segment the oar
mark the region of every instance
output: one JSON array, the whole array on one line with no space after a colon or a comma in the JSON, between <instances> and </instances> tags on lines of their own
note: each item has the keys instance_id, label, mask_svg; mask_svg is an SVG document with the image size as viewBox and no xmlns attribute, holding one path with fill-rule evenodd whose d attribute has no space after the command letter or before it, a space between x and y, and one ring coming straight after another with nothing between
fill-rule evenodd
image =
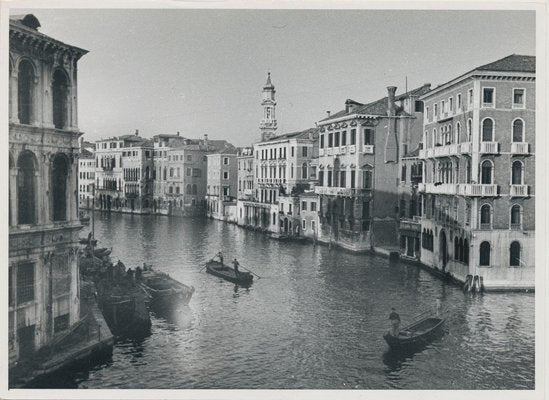
<instances>
[{"instance_id":1,"label":"oar","mask_svg":"<svg viewBox=\"0 0 549 400\"><path fill-rule=\"evenodd\" d=\"M239 266L241 267L247 271L258 277L258 279L261 279L261 277L252 271L241 265Z\"/></svg>"}]
</instances>

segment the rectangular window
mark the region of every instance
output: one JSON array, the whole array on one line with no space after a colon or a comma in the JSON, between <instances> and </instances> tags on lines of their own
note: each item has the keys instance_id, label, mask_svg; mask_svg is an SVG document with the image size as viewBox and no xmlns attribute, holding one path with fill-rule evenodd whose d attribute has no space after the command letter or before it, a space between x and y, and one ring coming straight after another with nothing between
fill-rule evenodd
<instances>
[{"instance_id":1,"label":"rectangular window","mask_svg":"<svg viewBox=\"0 0 549 400\"><path fill-rule=\"evenodd\" d=\"M16 286L17 290L17 303L20 304L25 302L34 300L34 264L29 263L18 265L17 270L17 282Z\"/></svg>"},{"instance_id":2,"label":"rectangular window","mask_svg":"<svg viewBox=\"0 0 549 400\"><path fill-rule=\"evenodd\" d=\"M320 148L323 149L324 147L324 135L322 135L324 134L320 135Z\"/></svg>"},{"instance_id":3,"label":"rectangular window","mask_svg":"<svg viewBox=\"0 0 549 400\"><path fill-rule=\"evenodd\" d=\"M482 103L484 107L492 107L494 106L495 98L495 89L493 88L483 88L483 92Z\"/></svg>"},{"instance_id":4,"label":"rectangular window","mask_svg":"<svg viewBox=\"0 0 549 400\"><path fill-rule=\"evenodd\" d=\"M320 170L322 171L319 171L318 178L320 187L321 186L323 186L324 182L324 171Z\"/></svg>"},{"instance_id":5,"label":"rectangular window","mask_svg":"<svg viewBox=\"0 0 549 400\"><path fill-rule=\"evenodd\" d=\"M451 112L455 111L453 109L453 98L450 98L449 101L449 111Z\"/></svg>"},{"instance_id":6,"label":"rectangular window","mask_svg":"<svg viewBox=\"0 0 549 400\"><path fill-rule=\"evenodd\" d=\"M425 107L425 112L424 117L425 121L429 121L431 119L429 119L430 117L429 112L430 108L429 107Z\"/></svg>"},{"instance_id":7,"label":"rectangular window","mask_svg":"<svg viewBox=\"0 0 549 400\"><path fill-rule=\"evenodd\" d=\"M192 168L186 168L186 176L190 177L192 174Z\"/></svg>"},{"instance_id":8,"label":"rectangular window","mask_svg":"<svg viewBox=\"0 0 549 400\"><path fill-rule=\"evenodd\" d=\"M414 104L415 112L423 112L423 101L417 100L416 100Z\"/></svg>"},{"instance_id":9,"label":"rectangular window","mask_svg":"<svg viewBox=\"0 0 549 400\"><path fill-rule=\"evenodd\" d=\"M308 152L308 148L305 146L303 146L302 149L302 155L303 157L307 157Z\"/></svg>"},{"instance_id":10,"label":"rectangular window","mask_svg":"<svg viewBox=\"0 0 549 400\"><path fill-rule=\"evenodd\" d=\"M373 129L367 128L364 131L364 145L373 145Z\"/></svg>"},{"instance_id":11,"label":"rectangular window","mask_svg":"<svg viewBox=\"0 0 549 400\"><path fill-rule=\"evenodd\" d=\"M327 180L327 186L330 187L332 186L332 171L328 171Z\"/></svg>"},{"instance_id":12,"label":"rectangular window","mask_svg":"<svg viewBox=\"0 0 549 400\"><path fill-rule=\"evenodd\" d=\"M340 134L339 132L335 132L334 137L334 147L339 147L340 138Z\"/></svg>"},{"instance_id":13,"label":"rectangular window","mask_svg":"<svg viewBox=\"0 0 549 400\"><path fill-rule=\"evenodd\" d=\"M333 133L329 133L328 136L328 148L332 148L333 146Z\"/></svg>"},{"instance_id":14,"label":"rectangular window","mask_svg":"<svg viewBox=\"0 0 549 400\"><path fill-rule=\"evenodd\" d=\"M306 230L306 221L304 218L302 221L302 229L305 230Z\"/></svg>"},{"instance_id":15,"label":"rectangular window","mask_svg":"<svg viewBox=\"0 0 549 400\"><path fill-rule=\"evenodd\" d=\"M346 146L347 143L346 138L346 131L342 131L341 134L341 144L342 146Z\"/></svg>"},{"instance_id":16,"label":"rectangular window","mask_svg":"<svg viewBox=\"0 0 549 400\"><path fill-rule=\"evenodd\" d=\"M291 156L294 157L294 148L292 145L291 150Z\"/></svg>"},{"instance_id":17,"label":"rectangular window","mask_svg":"<svg viewBox=\"0 0 549 400\"><path fill-rule=\"evenodd\" d=\"M356 172L355 170L351 170L351 178L350 176L351 180L350 185L351 188L355 188L355 184Z\"/></svg>"},{"instance_id":18,"label":"rectangular window","mask_svg":"<svg viewBox=\"0 0 549 400\"><path fill-rule=\"evenodd\" d=\"M228 180L229 178L229 172L227 171L223 171L223 179Z\"/></svg>"},{"instance_id":19,"label":"rectangular window","mask_svg":"<svg viewBox=\"0 0 549 400\"><path fill-rule=\"evenodd\" d=\"M176 194L180 194L180 187L178 186L176 186Z\"/></svg>"},{"instance_id":20,"label":"rectangular window","mask_svg":"<svg viewBox=\"0 0 549 400\"><path fill-rule=\"evenodd\" d=\"M434 117L435 119L438 118L438 104L434 104Z\"/></svg>"},{"instance_id":21,"label":"rectangular window","mask_svg":"<svg viewBox=\"0 0 549 400\"><path fill-rule=\"evenodd\" d=\"M192 162L192 155L187 155L187 160L188 162Z\"/></svg>"},{"instance_id":22,"label":"rectangular window","mask_svg":"<svg viewBox=\"0 0 549 400\"><path fill-rule=\"evenodd\" d=\"M457 95L457 102L456 106L457 110L460 110L462 106L461 95L461 93L460 93L458 94Z\"/></svg>"},{"instance_id":23,"label":"rectangular window","mask_svg":"<svg viewBox=\"0 0 549 400\"><path fill-rule=\"evenodd\" d=\"M351 145L355 145L356 143L356 129L351 129L351 134L350 143Z\"/></svg>"},{"instance_id":24,"label":"rectangular window","mask_svg":"<svg viewBox=\"0 0 549 400\"><path fill-rule=\"evenodd\" d=\"M443 99L441 102L441 114L443 114L447 112L446 105L445 101Z\"/></svg>"},{"instance_id":25,"label":"rectangular window","mask_svg":"<svg viewBox=\"0 0 549 400\"><path fill-rule=\"evenodd\" d=\"M513 89L513 107L516 108L524 108L525 104L524 100L524 96L525 90L523 89Z\"/></svg>"},{"instance_id":26,"label":"rectangular window","mask_svg":"<svg viewBox=\"0 0 549 400\"><path fill-rule=\"evenodd\" d=\"M346 171L341 171L340 174L340 187L346 187Z\"/></svg>"},{"instance_id":27,"label":"rectangular window","mask_svg":"<svg viewBox=\"0 0 549 400\"><path fill-rule=\"evenodd\" d=\"M315 212L316 210L316 202L314 201L310 203L310 211L311 211Z\"/></svg>"},{"instance_id":28,"label":"rectangular window","mask_svg":"<svg viewBox=\"0 0 549 400\"><path fill-rule=\"evenodd\" d=\"M229 165L229 159L228 157L224 157L223 160L223 164L225 165Z\"/></svg>"},{"instance_id":29,"label":"rectangular window","mask_svg":"<svg viewBox=\"0 0 549 400\"><path fill-rule=\"evenodd\" d=\"M307 211L307 203L306 201L302 201L302 204L301 205L302 211Z\"/></svg>"}]
</instances>

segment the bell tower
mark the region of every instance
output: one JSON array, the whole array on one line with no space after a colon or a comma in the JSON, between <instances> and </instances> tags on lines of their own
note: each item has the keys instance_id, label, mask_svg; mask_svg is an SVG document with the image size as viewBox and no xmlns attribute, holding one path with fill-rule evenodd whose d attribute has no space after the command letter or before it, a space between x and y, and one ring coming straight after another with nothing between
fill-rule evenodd
<instances>
[{"instance_id":1,"label":"bell tower","mask_svg":"<svg viewBox=\"0 0 549 400\"><path fill-rule=\"evenodd\" d=\"M275 136L275 132L277 128L277 123L275 111L276 104L275 97L275 90L274 86L271 81L270 72L269 72L266 84L263 88L263 93L262 100L261 104L263 108L263 117L260 123L261 137L261 141L269 140L271 138Z\"/></svg>"}]
</instances>

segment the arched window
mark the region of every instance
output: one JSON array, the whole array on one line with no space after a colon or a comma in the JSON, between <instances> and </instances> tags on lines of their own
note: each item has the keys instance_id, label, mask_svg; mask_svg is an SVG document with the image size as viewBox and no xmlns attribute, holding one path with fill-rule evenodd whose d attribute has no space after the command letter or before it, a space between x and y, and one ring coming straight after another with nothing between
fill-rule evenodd
<instances>
[{"instance_id":1,"label":"arched window","mask_svg":"<svg viewBox=\"0 0 549 400\"><path fill-rule=\"evenodd\" d=\"M524 122L520 119L516 119L513 121L512 132L512 141L515 142L524 142Z\"/></svg>"},{"instance_id":2,"label":"arched window","mask_svg":"<svg viewBox=\"0 0 549 400\"><path fill-rule=\"evenodd\" d=\"M460 238L459 241L459 260L463 262L465 262L466 261L465 256L465 244L462 238Z\"/></svg>"},{"instance_id":3,"label":"arched window","mask_svg":"<svg viewBox=\"0 0 549 400\"><path fill-rule=\"evenodd\" d=\"M461 126L460 122L458 122L456 123L455 138L455 143L458 143L458 145L461 141Z\"/></svg>"},{"instance_id":4,"label":"arched window","mask_svg":"<svg viewBox=\"0 0 549 400\"><path fill-rule=\"evenodd\" d=\"M518 161L514 161L512 165L512 176L511 183L514 185L522 185L523 183L523 167L522 162Z\"/></svg>"},{"instance_id":5,"label":"arched window","mask_svg":"<svg viewBox=\"0 0 549 400\"><path fill-rule=\"evenodd\" d=\"M433 135L432 133L433 141L433 147L437 145L438 144L437 131L436 129L433 129Z\"/></svg>"},{"instance_id":6,"label":"arched window","mask_svg":"<svg viewBox=\"0 0 549 400\"><path fill-rule=\"evenodd\" d=\"M163 180L167 180L167 167L164 167L163 176Z\"/></svg>"},{"instance_id":7,"label":"arched window","mask_svg":"<svg viewBox=\"0 0 549 400\"><path fill-rule=\"evenodd\" d=\"M53 120L55 128L62 129L66 127L67 117L68 82L66 75L63 71L57 69L53 75L52 89L53 111Z\"/></svg>"},{"instance_id":8,"label":"arched window","mask_svg":"<svg viewBox=\"0 0 549 400\"><path fill-rule=\"evenodd\" d=\"M308 164L304 163L302 165L302 179L307 179L307 165Z\"/></svg>"},{"instance_id":9,"label":"arched window","mask_svg":"<svg viewBox=\"0 0 549 400\"><path fill-rule=\"evenodd\" d=\"M469 142L471 141L472 133L472 119L468 119L467 122L467 141Z\"/></svg>"},{"instance_id":10,"label":"arched window","mask_svg":"<svg viewBox=\"0 0 549 400\"><path fill-rule=\"evenodd\" d=\"M486 241L485 241L480 244L480 261L479 265L482 266L489 266L490 264L490 243Z\"/></svg>"},{"instance_id":11,"label":"arched window","mask_svg":"<svg viewBox=\"0 0 549 400\"><path fill-rule=\"evenodd\" d=\"M511 213L510 217L511 223L511 228L514 229L520 229L521 227L521 206L517 204L516 204L511 207Z\"/></svg>"},{"instance_id":12,"label":"arched window","mask_svg":"<svg viewBox=\"0 0 549 400\"><path fill-rule=\"evenodd\" d=\"M456 260L460 260L459 255L460 251L459 250L459 241L457 235L454 240L454 259Z\"/></svg>"},{"instance_id":13,"label":"arched window","mask_svg":"<svg viewBox=\"0 0 549 400\"><path fill-rule=\"evenodd\" d=\"M18 78L18 116L20 124L30 124L33 111L32 103L33 99L34 77L34 70L32 65L28 60L24 60L19 63Z\"/></svg>"},{"instance_id":14,"label":"arched window","mask_svg":"<svg viewBox=\"0 0 549 400\"><path fill-rule=\"evenodd\" d=\"M469 262L469 246L468 241L466 238L463 243L463 260L468 266Z\"/></svg>"},{"instance_id":15,"label":"arched window","mask_svg":"<svg viewBox=\"0 0 549 400\"><path fill-rule=\"evenodd\" d=\"M194 184L192 186L192 194L195 195L197 194L197 186L198 185Z\"/></svg>"},{"instance_id":16,"label":"arched window","mask_svg":"<svg viewBox=\"0 0 549 400\"><path fill-rule=\"evenodd\" d=\"M488 118L487 118L483 120L482 127L482 141L485 142L492 142L493 140L493 134L494 124L492 119Z\"/></svg>"},{"instance_id":17,"label":"arched window","mask_svg":"<svg viewBox=\"0 0 549 400\"><path fill-rule=\"evenodd\" d=\"M186 193L187 195L191 195L192 193L192 188L190 184L187 184L186 189Z\"/></svg>"},{"instance_id":18,"label":"arched window","mask_svg":"<svg viewBox=\"0 0 549 400\"><path fill-rule=\"evenodd\" d=\"M452 126L450 123L447 128L447 136L446 143L450 143L453 142L452 131Z\"/></svg>"},{"instance_id":19,"label":"arched window","mask_svg":"<svg viewBox=\"0 0 549 400\"><path fill-rule=\"evenodd\" d=\"M150 170L148 165L145 170L145 179L149 180L147 179L149 179Z\"/></svg>"},{"instance_id":20,"label":"arched window","mask_svg":"<svg viewBox=\"0 0 549 400\"><path fill-rule=\"evenodd\" d=\"M173 192L173 188L171 185L169 188L169 193L172 194ZM171 200L170 203L171 205Z\"/></svg>"},{"instance_id":21,"label":"arched window","mask_svg":"<svg viewBox=\"0 0 549 400\"><path fill-rule=\"evenodd\" d=\"M490 229L491 225L491 207L489 204L485 204L481 206L480 215L480 219L481 229Z\"/></svg>"},{"instance_id":22,"label":"arched window","mask_svg":"<svg viewBox=\"0 0 549 400\"><path fill-rule=\"evenodd\" d=\"M18 208L18 224L36 224L36 186L35 177L36 165L34 156L31 152L25 151L19 156L18 163L17 186Z\"/></svg>"},{"instance_id":23,"label":"arched window","mask_svg":"<svg viewBox=\"0 0 549 400\"><path fill-rule=\"evenodd\" d=\"M481 184L492 184L492 173L493 169L492 162L488 160L486 160L482 162L481 167Z\"/></svg>"},{"instance_id":24,"label":"arched window","mask_svg":"<svg viewBox=\"0 0 549 400\"><path fill-rule=\"evenodd\" d=\"M363 173L363 187L364 189L368 189L372 188L372 171L370 170L364 170Z\"/></svg>"},{"instance_id":25,"label":"arched window","mask_svg":"<svg viewBox=\"0 0 549 400\"><path fill-rule=\"evenodd\" d=\"M513 241L510 246L510 266L520 266L521 260L521 247L519 242L517 241Z\"/></svg>"},{"instance_id":26,"label":"arched window","mask_svg":"<svg viewBox=\"0 0 549 400\"><path fill-rule=\"evenodd\" d=\"M65 221L67 218L67 189L68 167L67 161L64 155L59 154L55 156L53 163L52 172L51 191L53 195L52 199L53 201L52 207L53 209L53 221Z\"/></svg>"}]
</instances>

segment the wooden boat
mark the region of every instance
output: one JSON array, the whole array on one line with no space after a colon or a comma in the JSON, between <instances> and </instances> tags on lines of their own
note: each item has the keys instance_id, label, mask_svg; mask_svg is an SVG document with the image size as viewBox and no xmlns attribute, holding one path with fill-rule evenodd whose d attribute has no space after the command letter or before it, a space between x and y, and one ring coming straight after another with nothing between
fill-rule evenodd
<instances>
[{"instance_id":1,"label":"wooden boat","mask_svg":"<svg viewBox=\"0 0 549 400\"><path fill-rule=\"evenodd\" d=\"M440 330L444 323L445 318L442 318L429 316L411 324L400 330L398 337L393 336L390 332L386 332L383 337L390 347L395 349L410 348L416 346L428 344L429 340L433 339Z\"/></svg>"},{"instance_id":2,"label":"wooden boat","mask_svg":"<svg viewBox=\"0 0 549 400\"><path fill-rule=\"evenodd\" d=\"M93 252L94 256L100 258L102 258L111 254L112 250L112 249L105 248L102 248L98 249L94 249Z\"/></svg>"},{"instance_id":3,"label":"wooden boat","mask_svg":"<svg viewBox=\"0 0 549 400\"><path fill-rule=\"evenodd\" d=\"M88 245L90 242L85 238L80 238L79 241L80 244L84 245ZM94 246L98 245L97 244L97 239L93 239L92 241L91 239L91 244Z\"/></svg>"},{"instance_id":4,"label":"wooden boat","mask_svg":"<svg viewBox=\"0 0 549 400\"><path fill-rule=\"evenodd\" d=\"M206 271L211 274L219 277L231 282L242 285L250 285L253 280L253 276L250 272L239 271L237 276L234 269L218 261L212 260L206 263Z\"/></svg>"},{"instance_id":5,"label":"wooden boat","mask_svg":"<svg viewBox=\"0 0 549 400\"><path fill-rule=\"evenodd\" d=\"M183 284L172 278L167 274L154 271L150 266L144 271L142 273L142 277L140 281L140 285L151 298L152 304L164 307L168 307L174 305L187 305L189 302L195 290L194 287Z\"/></svg>"}]
</instances>

